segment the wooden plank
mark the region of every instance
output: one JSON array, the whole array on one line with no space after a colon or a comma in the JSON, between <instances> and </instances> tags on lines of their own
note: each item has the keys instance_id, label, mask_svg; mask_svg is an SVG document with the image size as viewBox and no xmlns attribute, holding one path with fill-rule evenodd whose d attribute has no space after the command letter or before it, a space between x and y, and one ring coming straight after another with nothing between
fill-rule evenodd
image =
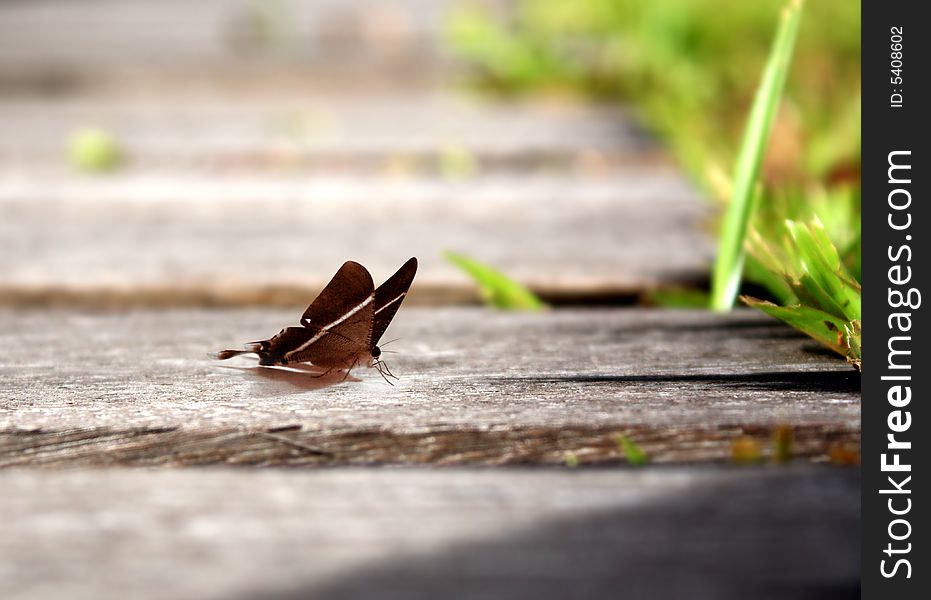
<instances>
[{"instance_id":1,"label":"wooden plank","mask_svg":"<svg viewBox=\"0 0 931 600\"><path fill-rule=\"evenodd\" d=\"M0 346L0 464L206 464L219 462L251 464L458 463L560 463L572 452L583 462L619 462L616 433L631 434L662 462L727 460L732 439L745 433L765 442L778 426L794 427L799 457L824 461L836 445L855 445L859 438L859 375L842 361L820 352L805 338L764 316L743 310L732 316L647 310L580 310L530 314L497 313L478 309L403 309L385 338L401 337L387 358L400 380L391 387L373 372L358 370L345 382L339 374L318 380L301 373L256 368L246 357L228 362L212 361L206 353L265 337L295 320L299 310L148 311L125 314L2 311ZM324 455L309 454L305 448L321 449Z\"/></svg>"},{"instance_id":2,"label":"wooden plank","mask_svg":"<svg viewBox=\"0 0 931 600\"><path fill-rule=\"evenodd\" d=\"M649 287L704 279L712 247L701 227L708 215L694 189L657 154L656 147L618 109L567 105L474 103L434 93L284 96L280 90L265 97L229 99L162 94L142 101L82 97L58 101L9 101L0 103L0 238L6 251L0 256L0 303L33 306L37 304L136 305L297 304L316 293L345 259L355 258L377 273L389 273L411 254L421 258L420 298L431 303L474 301L475 293L467 279L440 258L444 249L458 250L495 265L554 300L630 297ZM62 151L71 129L93 122L114 132L125 144L131 162L125 169L102 178L73 173ZM459 176L442 168L448 148L458 148L476 171Z\"/></svg>"},{"instance_id":3,"label":"wooden plank","mask_svg":"<svg viewBox=\"0 0 931 600\"><path fill-rule=\"evenodd\" d=\"M477 296L469 279L442 259L443 250L459 250L494 265L548 297L576 299L637 294L646 288L695 280L706 273L711 248L697 226L703 212L688 189L671 185L668 179L645 174L575 187L570 179L523 182L518 178L481 182L451 188L440 182L407 182L324 180L305 186L300 179L271 185L237 178L218 187L204 180L173 182L174 189L206 187L205 195L193 201L185 197L140 199L102 198L97 200L24 198L0 202L7 216L0 225L5 251L0 259L0 302L19 305L53 304L182 306L189 305L298 304L314 296L347 257L363 262L378 280L387 276L411 255L421 259L417 290L429 301L471 301ZM657 208L680 214L681 221L669 228L655 218ZM224 188L242 187L232 198L223 198Z\"/></svg>"},{"instance_id":4,"label":"wooden plank","mask_svg":"<svg viewBox=\"0 0 931 600\"><path fill-rule=\"evenodd\" d=\"M622 109L561 101L490 102L442 92L438 81L399 76L391 87L378 84L378 73L388 73L378 31L395 28L400 63L442 63L442 4L422 1L284 3L279 10L308 42L295 57L275 54L252 64L224 45L224 31L258 5L212 1L197 4L96 1L77 9L57 1L38 5L15 3L0 7L0 239L0 302L9 305L165 306L296 304L317 291L348 256L384 273L412 254L421 257L420 300L435 303L474 301L475 295L467 280L439 257L446 248L467 253L501 268L553 301L628 299L648 288L705 279L712 247L702 228L708 215L695 190L659 154L656 146ZM72 130L100 126L118 138L128 164L105 178L73 172L64 149ZM136 83L66 86L29 94L2 79L18 72L84 77L129 71ZM323 75L328 69L345 70L352 84L335 84ZM189 77L188 81L163 79L172 66Z\"/></svg>"},{"instance_id":5,"label":"wooden plank","mask_svg":"<svg viewBox=\"0 0 931 600\"><path fill-rule=\"evenodd\" d=\"M656 143L616 105L539 99L504 102L434 87L413 86L398 90L368 89L363 83L351 90L321 86L295 90L296 82L287 81L258 89L165 88L143 95L91 91L60 96L18 97L12 94L0 95L0 152L5 176L13 178L18 168L27 167L59 178L59 185L46 188L58 195L66 172L61 169L63 147L72 129L92 125L107 129L121 141L130 160L128 170L181 171L175 175L225 177L241 173L267 172L279 177L294 173L327 171L331 174L387 171L393 175L437 175L436 158L448 145L464 148L478 163L478 168L527 167L532 171L600 174L659 162ZM124 191L131 200L146 190ZM433 157L432 165L416 162ZM92 179L83 178L84 190ZM21 186L30 182L11 179Z\"/></svg>"},{"instance_id":6,"label":"wooden plank","mask_svg":"<svg viewBox=\"0 0 931 600\"><path fill-rule=\"evenodd\" d=\"M173 598L440 598L602 598L622 595L633 598L757 599L847 596L857 591L859 580L859 471L810 468L788 468L601 470L328 470L315 472L200 470L6 471L0 474L0 597L24 600L64 597L77 600Z\"/></svg>"},{"instance_id":7,"label":"wooden plank","mask_svg":"<svg viewBox=\"0 0 931 600\"><path fill-rule=\"evenodd\" d=\"M856 464L859 460L860 430L849 425L720 425L671 427L658 425L584 427L579 425L563 426L482 428L432 426L413 432L379 428L304 429L300 424L273 428L141 428L125 430L91 428L57 431L29 430L0 430L0 468L25 467L203 466L207 465L332 467L346 465L591 465L614 466L627 464L627 459L618 442L619 434L637 442L653 464L713 463L731 462L735 440L753 440L761 452L761 462L774 461L773 446L776 435L791 435L789 456L778 461Z\"/></svg>"},{"instance_id":8,"label":"wooden plank","mask_svg":"<svg viewBox=\"0 0 931 600\"><path fill-rule=\"evenodd\" d=\"M169 1L153 3L142 0L89 0L79 8L72 3L55 0L41 3L11 2L0 4L0 81L29 82L57 91L64 84L94 82L109 76L131 81L134 71L204 74L208 72L259 73L290 68L295 74L313 69L316 75L339 76L347 72L378 76L380 71L414 77L445 64L440 42L445 15L450 3L433 0L296 0L271 4L222 0L205 0L195 3Z\"/></svg>"}]
</instances>

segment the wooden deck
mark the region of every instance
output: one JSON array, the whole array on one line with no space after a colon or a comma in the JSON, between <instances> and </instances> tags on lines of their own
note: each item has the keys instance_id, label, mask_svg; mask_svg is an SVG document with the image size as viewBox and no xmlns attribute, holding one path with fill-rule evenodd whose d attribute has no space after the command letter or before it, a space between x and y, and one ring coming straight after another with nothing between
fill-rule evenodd
<instances>
[{"instance_id":1,"label":"wooden deck","mask_svg":"<svg viewBox=\"0 0 931 600\"><path fill-rule=\"evenodd\" d=\"M692 598L706 600L854 597L859 587L859 471L806 466L785 468L523 469L468 470L346 469L315 471L200 469L174 470L2 471L0 502L0 597L24 600L60 597L103 600L174 598L294 599L315 598L602 598L619 594L636 598Z\"/></svg>"},{"instance_id":2,"label":"wooden deck","mask_svg":"<svg viewBox=\"0 0 931 600\"><path fill-rule=\"evenodd\" d=\"M846 364L817 350L806 338L764 316L746 310L731 316L648 310L582 310L512 315L480 309L403 309L387 335L397 353L385 355L400 379L391 386L373 371L360 369L344 382L340 373L318 378L303 372L258 367L245 357L222 363L208 358L210 352L267 336L295 320L296 312L262 310L168 311L96 314L55 311L7 311L1 314L0 465L325 464L563 464L570 453L584 463L622 462L615 435L626 433L662 462L728 461L732 441L743 434L758 437L766 447L775 427L794 427L799 459L825 461L834 445L859 442L859 375Z\"/></svg>"}]
</instances>

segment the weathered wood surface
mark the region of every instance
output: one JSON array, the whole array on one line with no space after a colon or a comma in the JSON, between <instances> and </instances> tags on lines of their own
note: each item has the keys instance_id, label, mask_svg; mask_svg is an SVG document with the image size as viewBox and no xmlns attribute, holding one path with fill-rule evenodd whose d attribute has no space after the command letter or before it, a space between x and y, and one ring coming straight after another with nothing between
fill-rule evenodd
<instances>
[{"instance_id":1,"label":"weathered wood surface","mask_svg":"<svg viewBox=\"0 0 931 600\"><path fill-rule=\"evenodd\" d=\"M298 304L316 293L345 259L355 258L383 277L412 254L422 259L415 302L445 303L475 300L474 287L439 255L445 250L457 250L494 265L554 300L630 297L652 287L700 280L706 275L712 247L703 227L709 214L697 193L621 108L565 102L491 102L444 91L441 80L420 81L408 72L386 87L376 81L389 70L380 58L390 54L352 36L373 33L359 22L408 23L409 52L393 56L411 72L443 61L439 39L443 8L422 1L294 3L296 33L307 41L295 57L275 55L252 64L224 46L222 30L256 6L245 3L124 3L100 0L78 10L58 3L0 5L0 246L0 303L8 305L167 306L191 305ZM67 162L65 147L73 130L98 126L115 135L126 157L125 166L105 177L78 173ZM2 84L17 73L92 80L50 89ZM351 84L337 84L324 73L344 67ZM117 76L122 83L104 86L95 77ZM184 28L159 26L181 19Z\"/></svg>"},{"instance_id":2,"label":"weathered wood surface","mask_svg":"<svg viewBox=\"0 0 931 600\"><path fill-rule=\"evenodd\" d=\"M0 3L0 83L27 85L54 92L115 80L122 85L140 82L139 70L146 70L144 79L160 73L177 74L230 73L241 79L243 74L260 75L272 69L305 76L311 69L316 79L325 75L330 80L363 75L370 78L403 76L407 81L427 75L435 77L440 67L450 67L443 55L440 40L445 15L451 2L439 0L299 0L266 3L232 0L201 0L196 3L173 1L151 2L144 0L89 0L79 6L65 0Z\"/></svg>"},{"instance_id":3,"label":"weathered wood surface","mask_svg":"<svg viewBox=\"0 0 931 600\"><path fill-rule=\"evenodd\" d=\"M407 88L387 91L339 90L318 87L297 92L281 85L238 92L170 88L139 97L91 90L78 95L26 97L0 93L0 148L7 184L31 199L52 196L92 201L98 196L127 199L181 197L187 180L200 184L188 190L186 198L227 196L258 198L232 184L227 191L221 185L243 174L272 174L287 181L289 175L323 174L386 175L402 180L417 175L439 177L438 156L451 145L469 151L480 173L512 172L600 176L618 171L655 167L672 179L675 174L660 158L656 144L615 105L539 100L501 102L440 88ZM78 177L68 170L62 156L67 137L77 127L96 125L110 131L123 145L128 161L124 177ZM17 173L17 169L28 167L53 180L39 183ZM157 176L168 173L179 177L176 185ZM265 180L271 192L288 190Z\"/></svg>"},{"instance_id":4,"label":"weathered wood surface","mask_svg":"<svg viewBox=\"0 0 931 600\"><path fill-rule=\"evenodd\" d=\"M805 338L764 316L745 311L732 316L648 310L579 310L511 315L478 309L406 309L402 310L384 339L399 338L386 358L400 379L392 387L371 371L360 369L344 382L339 374L316 379L306 373L260 368L246 358L225 362L210 360L207 353L267 336L295 320L300 310L154 311L120 314L20 311L2 311L0 333L0 465L115 464L181 464L530 463L561 463L572 453L582 462L621 462L615 439L619 431L634 437L661 462L727 460L732 439L745 434L766 441L777 426L794 427L799 457L825 461L835 446L855 444L859 438L859 375L842 361L820 352Z\"/></svg>"},{"instance_id":5,"label":"weathered wood surface","mask_svg":"<svg viewBox=\"0 0 931 600\"><path fill-rule=\"evenodd\" d=\"M0 596L9 600L163 598L209 599L386 598L608 598L692 598L698 600L852 597L859 587L859 474L856 470L797 467L621 470L330 470L313 472L201 470L7 471L0 473Z\"/></svg>"},{"instance_id":6,"label":"weathered wood surface","mask_svg":"<svg viewBox=\"0 0 931 600\"><path fill-rule=\"evenodd\" d=\"M278 428L233 430L213 428L144 428L121 430L102 428L87 428L59 431L0 431L0 469L17 466L40 467L162 466L183 467L221 464L243 466L420 465L623 465L628 463L618 444L619 434L635 441L654 464L721 462L731 461L735 440L753 439L761 452L761 461L773 461L773 439L786 427L791 433L790 458L777 460L831 462L850 466L859 462L859 430L835 425L711 425L705 426L623 426L511 427L486 429L434 426L415 433L382 428L304 429L300 426Z\"/></svg>"},{"instance_id":7,"label":"weathered wood surface","mask_svg":"<svg viewBox=\"0 0 931 600\"><path fill-rule=\"evenodd\" d=\"M658 157L655 149L617 109L472 103L432 94L282 98L247 99L189 98L183 94L133 102L124 100L0 101L0 244L0 303L25 305L80 302L88 305L297 304L316 293L345 259L357 259L383 278L409 256L419 256L422 266L418 278L421 302L474 300L474 290L466 278L441 258L443 250L456 250L493 264L551 298L612 297L635 294L649 287L704 278L712 251L703 226L708 212L692 186ZM125 144L131 161L125 169L101 178L70 172L62 150L72 128L95 122L115 132ZM468 177L444 173L443 162L467 160L478 170Z\"/></svg>"}]
</instances>

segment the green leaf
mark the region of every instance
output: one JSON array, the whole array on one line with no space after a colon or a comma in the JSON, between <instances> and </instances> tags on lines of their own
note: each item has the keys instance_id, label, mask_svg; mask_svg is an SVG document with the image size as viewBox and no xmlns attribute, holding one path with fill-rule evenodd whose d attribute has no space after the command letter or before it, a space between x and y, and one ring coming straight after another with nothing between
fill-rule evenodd
<instances>
[{"instance_id":1,"label":"green leaf","mask_svg":"<svg viewBox=\"0 0 931 600\"><path fill-rule=\"evenodd\" d=\"M826 310L830 307L832 314L850 320L860 319L861 313L860 286L854 282L844 267L834 246L828 238L819 221L815 219L810 225L806 225L790 221L786 224L796 245L797 253L801 259L803 268L817 286L806 286L819 300L821 308Z\"/></svg>"},{"instance_id":2,"label":"green leaf","mask_svg":"<svg viewBox=\"0 0 931 600\"><path fill-rule=\"evenodd\" d=\"M765 287L782 305L798 302L792 288L781 274L779 267L771 267L762 261L754 254L747 254L745 265L745 278L749 281Z\"/></svg>"},{"instance_id":3,"label":"green leaf","mask_svg":"<svg viewBox=\"0 0 931 600\"><path fill-rule=\"evenodd\" d=\"M805 274L799 279L799 285L794 285L793 287L802 304L827 312L838 318L847 320L843 309L826 290L824 290L812 276Z\"/></svg>"},{"instance_id":4,"label":"green leaf","mask_svg":"<svg viewBox=\"0 0 931 600\"><path fill-rule=\"evenodd\" d=\"M749 222L754 210L758 174L787 76L797 36L801 13L802 0L791 0L785 9L761 80L750 113L737 159L730 202L724 219L712 280L711 308L718 311L726 311L731 309L737 294L743 271L746 236Z\"/></svg>"},{"instance_id":5,"label":"green leaf","mask_svg":"<svg viewBox=\"0 0 931 600\"><path fill-rule=\"evenodd\" d=\"M802 305L797 305L782 307L768 302L744 296L740 298L747 304L783 321L808 335L817 341L841 355L847 357L850 349L845 341L845 333L848 322L818 309Z\"/></svg>"},{"instance_id":6,"label":"green leaf","mask_svg":"<svg viewBox=\"0 0 931 600\"><path fill-rule=\"evenodd\" d=\"M491 267L459 254L447 251L443 254L447 260L471 276L478 285L482 296L487 305L502 309L529 311L538 311L546 308L546 304L541 301L533 292Z\"/></svg>"},{"instance_id":7,"label":"green leaf","mask_svg":"<svg viewBox=\"0 0 931 600\"><path fill-rule=\"evenodd\" d=\"M844 265L855 281L861 281L861 250L862 246L861 239L861 235L858 233L855 238L843 252L843 261Z\"/></svg>"},{"instance_id":8,"label":"green leaf","mask_svg":"<svg viewBox=\"0 0 931 600\"><path fill-rule=\"evenodd\" d=\"M649 457L639 446L623 434L617 434L616 439L620 451L626 458L628 463L634 465L643 465L649 463Z\"/></svg>"}]
</instances>

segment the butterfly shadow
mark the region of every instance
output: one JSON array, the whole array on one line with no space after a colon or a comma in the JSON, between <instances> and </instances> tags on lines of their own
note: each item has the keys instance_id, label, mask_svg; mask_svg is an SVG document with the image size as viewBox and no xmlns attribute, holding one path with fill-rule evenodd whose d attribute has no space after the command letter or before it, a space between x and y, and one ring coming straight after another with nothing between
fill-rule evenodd
<instances>
[{"instance_id":1,"label":"butterfly shadow","mask_svg":"<svg viewBox=\"0 0 931 600\"><path fill-rule=\"evenodd\" d=\"M324 389L348 381L362 381L342 370L327 370L309 365L296 364L286 367L262 366L243 367L231 366L220 367L238 371L255 384L256 391L263 395L273 395L281 393L291 393Z\"/></svg>"}]
</instances>

